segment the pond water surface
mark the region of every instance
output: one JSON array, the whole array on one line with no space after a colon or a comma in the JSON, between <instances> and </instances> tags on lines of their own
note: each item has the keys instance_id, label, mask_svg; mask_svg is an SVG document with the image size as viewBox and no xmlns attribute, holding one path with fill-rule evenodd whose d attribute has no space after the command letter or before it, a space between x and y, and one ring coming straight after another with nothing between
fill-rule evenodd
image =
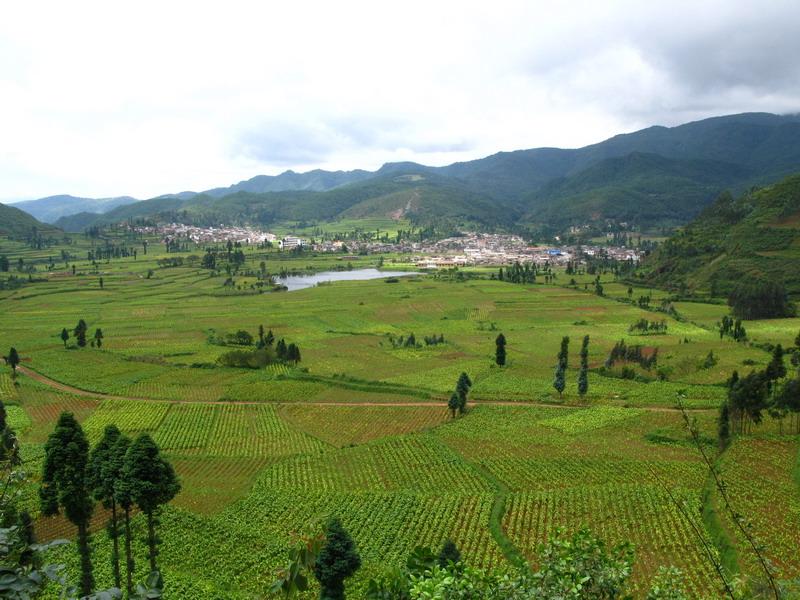
<instances>
[{"instance_id":1,"label":"pond water surface","mask_svg":"<svg viewBox=\"0 0 800 600\"><path fill-rule=\"evenodd\" d=\"M355 280L367 280L394 277L398 277L414 275L420 274L416 272L396 271L383 271L373 268L366 268L364 269L359 269L340 271L328 271L305 275L292 275L285 277L280 277L275 279L276 282L287 287L289 291L293 291L312 287L322 282L344 281Z\"/></svg>"}]
</instances>

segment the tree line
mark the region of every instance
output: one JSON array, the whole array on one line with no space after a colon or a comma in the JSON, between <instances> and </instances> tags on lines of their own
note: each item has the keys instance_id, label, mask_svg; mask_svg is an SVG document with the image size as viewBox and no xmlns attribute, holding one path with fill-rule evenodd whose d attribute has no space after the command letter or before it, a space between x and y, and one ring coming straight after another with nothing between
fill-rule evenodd
<instances>
[{"instance_id":1,"label":"tree line","mask_svg":"<svg viewBox=\"0 0 800 600\"><path fill-rule=\"evenodd\" d=\"M72 335L75 339L77 347L82 348L87 346L88 325L84 319L80 319L76 326L72 330ZM101 348L103 344L104 336L103 332L101 328L96 328L91 340L89 340L91 347ZM65 350L68 346L68 342L70 338L70 331L66 328L62 328L59 336L63 343ZM102 277L101 279L101 288L102 286Z\"/></svg>"},{"instance_id":2,"label":"tree line","mask_svg":"<svg viewBox=\"0 0 800 600\"><path fill-rule=\"evenodd\" d=\"M50 582L60 585L62 598L122 598L122 573L119 548L120 528L124 524L126 585L128 599L160 598L163 585L157 562L159 540L156 531L160 509L180 491L180 484L170 463L162 456L158 447L148 434L141 434L132 441L113 424L106 427L102 438L92 450L83 431L73 414L63 411L46 443L39 492L40 509L44 516L63 514L77 528L77 547L80 558L80 582L77 588L71 585L63 573L64 566L44 564L43 552L65 541L37 544L30 515L18 507L21 489L29 483L22 467L16 435L7 424L5 407L0 401L0 468L4 480L4 492L0 497L0 598L36 598ZM97 502L112 510L108 530L113 543L111 559L115 588L96 592L89 525ZM148 557L151 573L146 584L134 586L133 577L135 566L131 549L131 515L136 507L146 516Z\"/></svg>"},{"instance_id":3,"label":"tree line","mask_svg":"<svg viewBox=\"0 0 800 600\"><path fill-rule=\"evenodd\" d=\"M740 376L737 370L733 372L727 384L727 401L721 406L718 421L718 435L721 445L727 445L731 434L751 432L752 425L761 423L765 412L778 421L782 432L784 419L790 415L790 424L796 433L800 433L800 369L794 378L787 378L788 372L784 360L786 353L779 343L774 347L771 359L765 369L751 372L745 376ZM794 358L800 356L800 335L798 335L795 346L790 352L794 364L800 362Z\"/></svg>"}]
</instances>

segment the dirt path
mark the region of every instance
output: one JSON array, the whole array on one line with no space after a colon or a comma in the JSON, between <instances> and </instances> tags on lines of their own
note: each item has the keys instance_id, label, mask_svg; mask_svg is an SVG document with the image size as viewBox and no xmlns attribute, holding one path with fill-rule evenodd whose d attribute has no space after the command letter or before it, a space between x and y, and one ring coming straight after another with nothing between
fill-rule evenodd
<instances>
[{"instance_id":1,"label":"dirt path","mask_svg":"<svg viewBox=\"0 0 800 600\"><path fill-rule=\"evenodd\" d=\"M266 402L252 401L235 401L231 400L201 401L162 399L123 396L85 390L52 379L25 366L18 365L17 371L44 385L56 390L79 396L93 398L100 400L118 400L175 404L240 405L262 405ZM326 402L320 401L293 401L289 402L269 402L273 404L297 404L313 406L377 407L424 407L439 406L446 408L448 403L435 401L397 402L357 402L335 401ZM557 408L582 408L577 406L528 401L512 401L474 400L472 404L479 405L506 406L523 406ZM632 407L655 412L676 412L680 409L668 407ZM693 412L698 412L711 409L687 409Z\"/></svg>"}]
</instances>

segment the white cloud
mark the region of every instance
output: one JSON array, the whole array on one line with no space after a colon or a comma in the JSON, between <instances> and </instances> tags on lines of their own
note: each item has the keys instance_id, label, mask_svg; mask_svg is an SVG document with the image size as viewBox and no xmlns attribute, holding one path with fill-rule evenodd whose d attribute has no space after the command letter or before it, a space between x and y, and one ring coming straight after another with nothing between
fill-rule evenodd
<instances>
[{"instance_id":1,"label":"white cloud","mask_svg":"<svg viewBox=\"0 0 800 600\"><path fill-rule=\"evenodd\" d=\"M438 165L511 149L549 145L572 147L594 142L621 131L744 110L793 111L800 109L800 72L798 68L800 7L796 2L525 2L414 2L395 4L376 2L133 2L45 2L9 4L0 23L0 200L63 193L99 196L129 194L146 197L171 191L209 188L288 168L375 168L385 161L406 159Z\"/></svg>"}]
</instances>

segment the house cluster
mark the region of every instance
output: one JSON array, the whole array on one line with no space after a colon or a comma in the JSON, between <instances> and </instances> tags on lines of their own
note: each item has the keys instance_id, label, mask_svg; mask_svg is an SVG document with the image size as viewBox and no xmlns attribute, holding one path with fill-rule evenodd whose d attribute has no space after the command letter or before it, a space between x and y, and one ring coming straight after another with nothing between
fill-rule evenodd
<instances>
[{"instance_id":1,"label":"house cluster","mask_svg":"<svg viewBox=\"0 0 800 600\"><path fill-rule=\"evenodd\" d=\"M417 251L423 255L416 262L416 266L421 269L434 269L473 265L498 265L518 263L565 265L569 262L582 262L588 257L602 257L617 260L638 262L642 253L632 248L597 246L567 246L561 247L528 245L521 237L510 235L470 233L460 236L421 245Z\"/></svg>"},{"instance_id":2,"label":"house cluster","mask_svg":"<svg viewBox=\"0 0 800 600\"><path fill-rule=\"evenodd\" d=\"M189 240L198 244L211 243L220 243L229 241L247 244L255 244L267 242L274 243L277 239L276 235L247 227L234 226L202 227L176 223L154 226L138 226L133 228L137 233L160 236L165 240L174 240L178 239Z\"/></svg>"}]
</instances>

